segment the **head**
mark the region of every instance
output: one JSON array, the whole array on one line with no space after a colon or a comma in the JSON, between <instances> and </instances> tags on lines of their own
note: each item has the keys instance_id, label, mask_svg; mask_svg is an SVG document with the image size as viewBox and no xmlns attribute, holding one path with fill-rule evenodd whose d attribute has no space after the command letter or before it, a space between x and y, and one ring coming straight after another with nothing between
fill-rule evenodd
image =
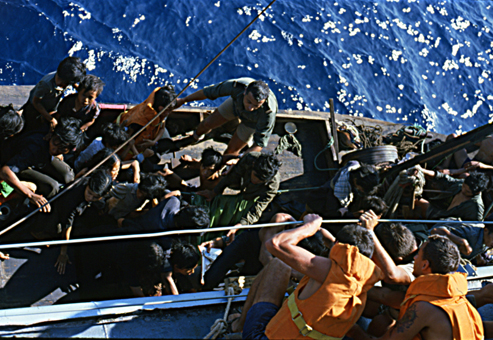
<instances>
[{"instance_id":1,"label":"head","mask_svg":"<svg viewBox=\"0 0 493 340\"><path fill-rule=\"evenodd\" d=\"M71 117L62 117L59 122L54 131L50 139L49 143L50 155L55 156L65 154L82 146L84 141L85 133L81 129L81 121L75 118Z\"/></svg>"},{"instance_id":2,"label":"head","mask_svg":"<svg viewBox=\"0 0 493 340\"><path fill-rule=\"evenodd\" d=\"M484 235L483 242L488 248L493 248L493 225L489 224L486 224L483 231Z\"/></svg>"},{"instance_id":3,"label":"head","mask_svg":"<svg viewBox=\"0 0 493 340\"><path fill-rule=\"evenodd\" d=\"M270 91L268 86L264 81L258 80L249 84L245 90L244 95L243 103L246 111L253 111L258 109L264 104L268 97Z\"/></svg>"},{"instance_id":4,"label":"head","mask_svg":"<svg viewBox=\"0 0 493 340\"><path fill-rule=\"evenodd\" d=\"M174 244L171 249L171 254L169 260L174 272L184 275L193 275L194 271L197 266L201 256L199 252L196 247L191 244L187 242L179 243Z\"/></svg>"},{"instance_id":5,"label":"head","mask_svg":"<svg viewBox=\"0 0 493 340\"><path fill-rule=\"evenodd\" d=\"M371 235L367 229L359 225L353 224L345 226L337 233L336 238L339 242L344 243L358 247L360 253L366 257L371 258L374 250L374 244L373 239Z\"/></svg>"},{"instance_id":6,"label":"head","mask_svg":"<svg viewBox=\"0 0 493 340\"><path fill-rule=\"evenodd\" d=\"M0 140L6 139L22 131L24 124L24 117L16 112L11 104L8 106L0 107Z\"/></svg>"},{"instance_id":7,"label":"head","mask_svg":"<svg viewBox=\"0 0 493 340\"><path fill-rule=\"evenodd\" d=\"M149 199L160 198L164 196L167 183L164 177L160 175L150 174L141 174L141 178L140 182L138 186L137 197L142 199L143 198Z\"/></svg>"},{"instance_id":8,"label":"head","mask_svg":"<svg viewBox=\"0 0 493 340\"><path fill-rule=\"evenodd\" d=\"M84 106L92 105L96 99L101 93L105 84L100 78L94 75L86 75L81 81L78 88L78 99L80 103Z\"/></svg>"},{"instance_id":9,"label":"head","mask_svg":"<svg viewBox=\"0 0 493 340\"><path fill-rule=\"evenodd\" d=\"M418 253L414 258L414 268L413 275L418 276L428 274L448 274L457 270L460 262L460 255L458 247L446 237L439 235L431 235L427 241L420 248Z\"/></svg>"},{"instance_id":10,"label":"head","mask_svg":"<svg viewBox=\"0 0 493 340\"><path fill-rule=\"evenodd\" d=\"M200 175L204 178L208 178L214 174L215 172L219 170L221 166L223 161L223 157L221 153L215 150L215 149L211 147L206 149L202 152L202 156L200 164Z\"/></svg>"},{"instance_id":11,"label":"head","mask_svg":"<svg viewBox=\"0 0 493 340\"><path fill-rule=\"evenodd\" d=\"M379 175L378 171L375 166L362 163L361 164L360 168L350 172L350 181L353 187L363 193L368 194L374 193L373 192L379 184Z\"/></svg>"},{"instance_id":12,"label":"head","mask_svg":"<svg viewBox=\"0 0 493 340\"><path fill-rule=\"evenodd\" d=\"M483 173L477 172L475 171L470 173L470 174L465 180L462 186L462 193L467 197L472 197L487 189L488 185L488 180L487 176Z\"/></svg>"},{"instance_id":13,"label":"head","mask_svg":"<svg viewBox=\"0 0 493 340\"><path fill-rule=\"evenodd\" d=\"M201 229L208 228L210 224L209 210L206 207L202 206L187 205L179 210L175 215L174 220L175 226L179 229Z\"/></svg>"},{"instance_id":14,"label":"head","mask_svg":"<svg viewBox=\"0 0 493 340\"><path fill-rule=\"evenodd\" d=\"M325 246L323 236L321 231L317 231L314 235L305 239L301 240L298 244L298 246L310 252L315 255L320 256L324 256L324 257L328 256L329 251L327 247Z\"/></svg>"},{"instance_id":15,"label":"head","mask_svg":"<svg viewBox=\"0 0 493 340\"><path fill-rule=\"evenodd\" d=\"M114 150L125 142L129 137L126 131L119 124L115 123L109 123L103 128L103 133L102 142L105 147L110 148Z\"/></svg>"},{"instance_id":16,"label":"head","mask_svg":"<svg viewBox=\"0 0 493 340\"><path fill-rule=\"evenodd\" d=\"M169 104L173 101L176 96L175 90L173 85L169 84L162 87L155 93L154 102L152 106L156 112L160 112L162 110ZM170 105L167 110L172 110L174 107L174 105Z\"/></svg>"},{"instance_id":17,"label":"head","mask_svg":"<svg viewBox=\"0 0 493 340\"><path fill-rule=\"evenodd\" d=\"M265 183L271 180L278 172L282 164L280 160L276 158L273 154L262 153L259 158L256 159L253 168L251 176L251 180L253 184Z\"/></svg>"},{"instance_id":18,"label":"head","mask_svg":"<svg viewBox=\"0 0 493 340\"><path fill-rule=\"evenodd\" d=\"M417 250L417 243L413 233L406 227L400 223L380 223L375 230L377 236L382 245L396 263L402 263L406 258L406 260L410 257L411 261Z\"/></svg>"},{"instance_id":19,"label":"head","mask_svg":"<svg viewBox=\"0 0 493 340\"><path fill-rule=\"evenodd\" d=\"M386 214L388 210L388 206L387 205L383 199L377 196L368 196L364 198L361 204L361 210L366 211L372 210L377 216L381 217Z\"/></svg>"},{"instance_id":20,"label":"head","mask_svg":"<svg viewBox=\"0 0 493 340\"><path fill-rule=\"evenodd\" d=\"M82 62L80 58L72 57L67 57L59 64L56 75L57 85L64 88L70 85L75 85L73 84L79 83L86 74L86 67Z\"/></svg>"},{"instance_id":21,"label":"head","mask_svg":"<svg viewBox=\"0 0 493 340\"><path fill-rule=\"evenodd\" d=\"M84 194L86 202L92 202L99 201L102 197L108 193L112 186L112 179L110 175L106 171L97 169L91 176L87 185Z\"/></svg>"},{"instance_id":22,"label":"head","mask_svg":"<svg viewBox=\"0 0 493 340\"><path fill-rule=\"evenodd\" d=\"M161 295L161 289L160 285L162 268L165 264L166 255L162 247L157 243L144 241L142 242L136 242L134 246L136 255L141 262L140 270L134 275L137 275L139 282L145 296L157 296Z\"/></svg>"},{"instance_id":23,"label":"head","mask_svg":"<svg viewBox=\"0 0 493 340\"><path fill-rule=\"evenodd\" d=\"M111 155L111 157L102 164L98 169L104 170L111 176L113 180L117 180L116 179L120 171L121 163L120 159L117 154L110 155L115 151L109 148L104 148L95 154L87 164L87 168L91 169L101 162L104 159Z\"/></svg>"}]
</instances>

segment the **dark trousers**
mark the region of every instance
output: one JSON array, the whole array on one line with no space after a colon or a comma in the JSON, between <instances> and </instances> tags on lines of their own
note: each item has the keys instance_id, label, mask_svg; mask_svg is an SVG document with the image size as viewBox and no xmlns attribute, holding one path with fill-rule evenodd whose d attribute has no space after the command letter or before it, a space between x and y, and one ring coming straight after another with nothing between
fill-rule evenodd
<instances>
[{"instance_id":1,"label":"dark trousers","mask_svg":"<svg viewBox=\"0 0 493 340\"><path fill-rule=\"evenodd\" d=\"M55 158L52 162L40 170L26 169L19 173L18 179L34 183L37 187L36 193L40 194L48 198L55 196L59 192L61 184L68 184L74 180L74 173L72 169L69 165L57 158Z\"/></svg>"},{"instance_id":2,"label":"dark trousers","mask_svg":"<svg viewBox=\"0 0 493 340\"><path fill-rule=\"evenodd\" d=\"M242 260L246 261L241 271L241 275L256 275L263 267L259 259L261 244L259 237L259 229L254 229L245 231L236 237L232 243L224 249L220 256L215 260L204 276L204 290L211 290L224 280L226 273Z\"/></svg>"}]
</instances>

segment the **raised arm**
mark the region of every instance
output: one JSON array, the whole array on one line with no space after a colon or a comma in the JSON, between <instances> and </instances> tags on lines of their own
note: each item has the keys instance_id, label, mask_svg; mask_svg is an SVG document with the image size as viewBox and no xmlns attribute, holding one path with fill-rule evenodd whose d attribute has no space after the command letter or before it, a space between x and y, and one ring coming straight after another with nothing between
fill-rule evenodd
<instances>
[{"instance_id":1,"label":"raised arm","mask_svg":"<svg viewBox=\"0 0 493 340\"><path fill-rule=\"evenodd\" d=\"M205 100L207 98L206 97L202 88L201 90L195 92L183 98L177 98L176 103L176 105L174 109L176 109L183 105L184 104L189 102L201 100Z\"/></svg>"},{"instance_id":2,"label":"raised arm","mask_svg":"<svg viewBox=\"0 0 493 340\"><path fill-rule=\"evenodd\" d=\"M302 240L314 235L321 228L322 218L314 214L309 214L304 217L305 224L297 228L285 231L276 235L266 242L266 248L270 253L297 271L311 278L320 283L324 282L330 270L332 262L329 258L317 256L302 248L296 245Z\"/></svg>"}]
</instances>

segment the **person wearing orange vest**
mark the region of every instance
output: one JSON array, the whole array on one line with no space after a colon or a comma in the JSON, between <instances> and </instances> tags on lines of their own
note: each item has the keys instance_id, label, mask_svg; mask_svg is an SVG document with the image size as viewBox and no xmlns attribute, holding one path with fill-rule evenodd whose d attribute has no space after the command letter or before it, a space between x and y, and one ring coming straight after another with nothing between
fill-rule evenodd
<instances>
[{"instance_id":1,"label":"person wearing orange vest","mask_svg":"<svg viewBox=\"0 0 493 340\"><path fill-rule=\"evenodd\" d=\"M456 272L460 261L460 254L456 245L444 236L432 235L427 242L421 246L418 253L415 257L414 274L417 278L410 284L400 310L399 319L396 324L378 339L419 339L426 340L430 339L479 340L484 338L484 332L482 320L476 309L467 301L466 296L468 288L465 273ZM365 339L375 339L364 332L360 327L355 325L347 335L356 340Z\"/></svg>"},{"instance_id":2,"label":"person wearing orange vest","mask_svg":"<svg viewBox=\"0 0 493 340\"><path fill-rule=\"evenodd\" d=\"M375 283L383 278L381 270L369 259L373 253L374 245L370 232L358 225L347 225L337 235L338 242L332 247L329 258L315 255L297 246L300 241L315 234L320 229L332 243L337 240L321 226L323 220L319 215L310 214L305 216L303 226L277 234L266 243L267 250L276 257L258 275L251 288L244 306L242 316L234 326L243 331L243 338L254 339L342 339L362 314L366 301L366 293ZM305 276L296 289L281 306L291 274L292 268Z\"/></svg>"}]
</instances>

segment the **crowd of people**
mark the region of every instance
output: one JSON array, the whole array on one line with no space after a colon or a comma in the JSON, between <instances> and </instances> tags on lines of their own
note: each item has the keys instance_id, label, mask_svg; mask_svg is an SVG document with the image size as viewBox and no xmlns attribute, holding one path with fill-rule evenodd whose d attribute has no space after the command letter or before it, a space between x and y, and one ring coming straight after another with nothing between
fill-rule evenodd
<instances>
[{"instance_id":1,"label":"crowd of people","mask_svg":"<svg viewBox=\"0 0 493 340\"><path fill-rule=\"evenodd\" d=\"M490 213L483 201L483 194L491 188L488 171L492 169L491 136L479 143L479 151L474 160L468 159L467 150L460 150L447 158L435 170L417 166L402 174L408 177L426 179L425 187L438 194L433 197L419 190L395 202L389 202L386 194L394 188L388 179L383 180L377 167L351 160L327 183L309 194L305 211L301 216L284 211L273 215L270 227L127 241L61 246L55 268L62 276L70 264L76 268L81 299L106 298L100 284L109 285L118 296L154 296L215 289L233 269L243 275L256 275L241 313L231 315L229 322L230 332L243 332L243 338L286 338L341 339L346 336L355 339L480 339L493 333L490 323L482 320L476 309L493 301L493 286L487 285L480 290L468 292L465 266L489 264L487 250L493 246L493 227L482 223ZM10 106L0 108L0 190L3 202L20 211L39 209L39 213L21 224L15 241L64 239L231 226L246 226L258 223L278 193L282 163L275 155L264 151L274 128L278 106L275 95L263 81L246 78L233 79L209 86L183 98L177 98L172 85L155 89L144 102L122 113L112 122L97 124L101 110L96 101L105 84L98 76L88 74L80 58L66 57L55 71L44 76L32 90L26 103L19 111ZM200 159L183 156L180 162L197 173L200 185L192 185L181 178L179 173L160 164L160 155L176 148L166 128L166 119L172 111L188 102L228 97L215 111L202 121L181 147L199 142L214 129L233 122L236 127L224 153L206 147ZM201 253L217 247L223 251L205 273L196 270L202 260ZM379 223L380 217L403 217L438 221L433 225L417 223ZM323 219L358 219L360 223L347 225L323 223ZM79 181L59 199L47 202L74 181ZM362 317L371 321L366 328L356 323ZM279 223L301 221L300 225L286 227ZM236 195L223 194L227 188L239 191ZM69 85L77 92L63 96ZM291 286L296 288L286 299L286 293ZM8 260L8 255L0 252L0 259ZM89 172L105 159L96 171Z\"/></svg>"}]
</instances>

